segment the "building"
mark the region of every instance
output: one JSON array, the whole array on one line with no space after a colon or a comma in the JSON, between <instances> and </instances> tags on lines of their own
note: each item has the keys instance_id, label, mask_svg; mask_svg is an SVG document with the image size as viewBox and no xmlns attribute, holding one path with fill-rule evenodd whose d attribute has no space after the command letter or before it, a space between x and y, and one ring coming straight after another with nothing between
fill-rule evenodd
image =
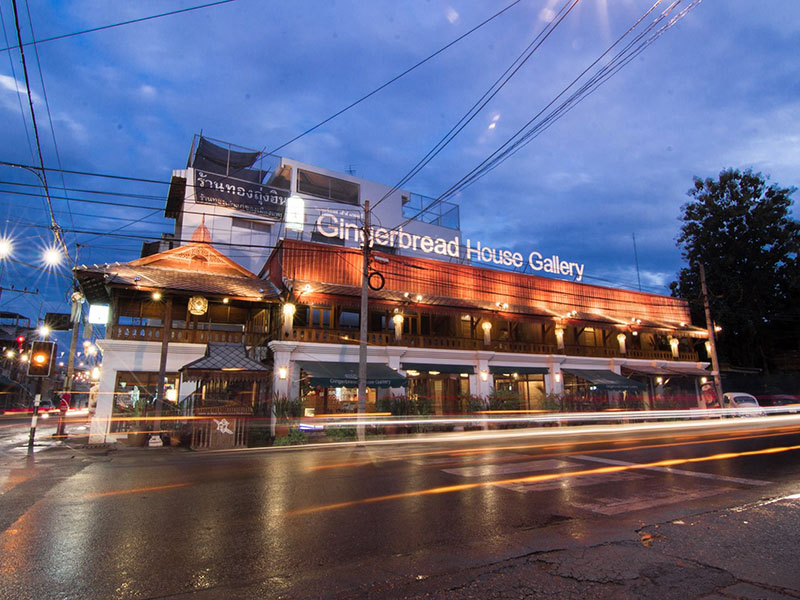
<instances>
[{"instance_id":1,"label":"building","mask_svg":"<svg viewBox=\"0 0 800 600\"><path fill-rule=\"evenodd\" d=\"M691 325L687 302L671 297L584 284L583 265L533 250L526 255L465 239L459 228L457 205L438 206L407 192L281 158L268 171L255 166L261 155L222 147L201 138L194 144L187 169L173 173L165 214L176 219L175 234L143 249L143 257L132 262L78 267L74 272L90 304L109 306L106 339L98 342L105 356L91 438L97 443L127 426L115 416L141 414L159 396L159 410L181 414L229 415L237 439L238 416L265 414L274 398L300 399L309 413L353 412L356 405L361 276L360 226L365 199L375 205L368 319L368 411L399 395L420 402L433 414L458 414L476 407L476 399L499 398L517 410L690 407L701 404L699 387L707 376L706 332ZM557 274L572 281L547 277L537 273Z\"/></svg>"}]
</instances>

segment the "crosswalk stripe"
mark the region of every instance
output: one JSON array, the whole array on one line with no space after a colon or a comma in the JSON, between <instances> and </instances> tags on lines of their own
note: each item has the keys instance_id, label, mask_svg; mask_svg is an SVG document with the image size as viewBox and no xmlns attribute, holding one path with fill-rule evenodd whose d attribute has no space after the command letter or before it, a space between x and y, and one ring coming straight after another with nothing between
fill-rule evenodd
<instances>
[{"instance_id":1,"label":"crosswalk stripe","mask_svg":"<svg viewBox=\"0 0 800 600\"><path fill-rule=\"evenodd\" d=\"M733 477L715 474L676 469L672 467L641 467L641 469L663 472L699 478L715 480L746 485L760 486L769 485L773 482L751 479ZM636 466L638 463L635 463L585 455L576 455L571 458L620 466Z\"/></svg>"}]
</instances>

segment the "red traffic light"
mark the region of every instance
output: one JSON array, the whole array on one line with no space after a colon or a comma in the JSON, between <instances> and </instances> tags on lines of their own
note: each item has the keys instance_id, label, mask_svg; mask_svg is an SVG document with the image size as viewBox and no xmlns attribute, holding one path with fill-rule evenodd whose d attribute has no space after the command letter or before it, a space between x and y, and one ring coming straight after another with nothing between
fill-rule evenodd
<instances>
[{"instance_id":1,"label":"red traffic light","mask_svg":"<svg viewBox=\"0 0 800 600\"><path fill-rule=\"evenodd\" d=\"M25 337L21 335L16 338L16 341L21 344L22 343L24 343L25 339Z\"/></svg>"}]
</instances>

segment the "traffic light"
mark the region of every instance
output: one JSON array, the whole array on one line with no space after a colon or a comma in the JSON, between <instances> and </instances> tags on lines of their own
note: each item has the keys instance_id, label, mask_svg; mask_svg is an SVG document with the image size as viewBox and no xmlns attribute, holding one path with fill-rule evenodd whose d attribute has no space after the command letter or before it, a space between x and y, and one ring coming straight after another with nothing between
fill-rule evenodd
<instances>
[{"instance_id":1,"label":"traffic light","mask_svg":"<svg viewBox=\"0 0 800 600\"><path fill-rule=\"evenodd\" d=\"M20 353L22 353L24 345L26 339L24 335L21 335L17 336L16 340L18 344L18 349Z\"/></svg>"},{"instance_id":2,"label":"traffic light","mask_svg":"<svg viewBox=\"0 0 800 600\"><path fill-rule=\"evenodd\" d=\"M47 341L37 341L32 344L30 356L28 363L28 376L37 377L49 377L51 373L54 352L55 350L55 342Z\"/></svg>"}]
</instances>

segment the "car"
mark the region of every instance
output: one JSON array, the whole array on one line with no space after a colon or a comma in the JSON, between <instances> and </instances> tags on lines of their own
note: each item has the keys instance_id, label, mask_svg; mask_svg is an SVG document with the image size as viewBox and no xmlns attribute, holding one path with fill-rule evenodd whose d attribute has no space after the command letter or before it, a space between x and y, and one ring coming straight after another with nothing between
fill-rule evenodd
<instances>
[{"instance_id":1,"label":"car","mask_svg":"<svg viewBox=\"0 0 800 600\"><path fill-rule=\"evenodd\" d=\"M763 416L766 414L759 404L755 396L742 392L727 392L723 394L722 407L726 412L731 411L725 416L751 417L756 416Z\"/></svg>"},{"instance_id":2,"label":"car","mask_svg":"<svg viewBox=\"0 0 800 600\"><path fill-rule=\"evenodd\" d=\"M53 404L52 400L46 399L40 401L38 412L38 416L43 419L46 419L50 417L50 415L57 415L59 411L58 407Z\"/></svg>"},{"instance_id":3,"label":"car","mask_svg":"<svg viewBox=\"0 0 800 600\"><path fill-rule=\"evenodd\" d=\"M800 412L800 397L795 395L781 394L775 394L773 395L763 396L759 397L759 402L761 406L770 407L768 410L769 414L782 414Z\"/></svg>"}]
</instances>

